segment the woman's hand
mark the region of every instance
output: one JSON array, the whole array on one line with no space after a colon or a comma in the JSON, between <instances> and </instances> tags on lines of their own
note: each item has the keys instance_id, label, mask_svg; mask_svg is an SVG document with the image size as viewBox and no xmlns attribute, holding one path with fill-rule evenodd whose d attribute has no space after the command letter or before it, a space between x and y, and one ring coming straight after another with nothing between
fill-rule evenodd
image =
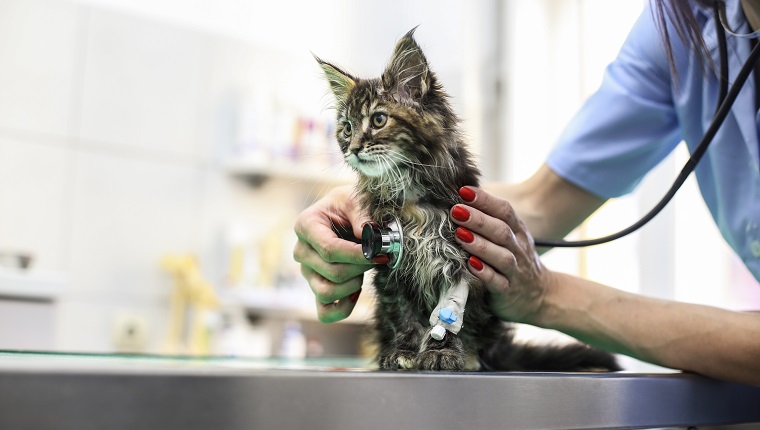
<instances>
[{"instance_id":1,"label":"woman's hand","mask_svg":"<svg viewBox=\"0 0 760 430\"><path fill-rule=\"evenodd\" d=\"M492 309L497 316L505 320L530 323L537 317L541 309L545 292L552 279L552 273L542 265L533 243L533 239L524 224L517 216L509 203L476 187L463 187L460 191L460 195L467 203L454 206L450 213L452 220L460 226L456 231L456 237L463 249L472 255L468 262L469 270L478 278L482 280L492 296Z\"/></svg>"},{"instance_id":2,"label":"woman's hand","mask_svg":"<svg viewBox=\"0 0 760 430\"><path fill-rule=\"evenodd\" d=\"M368 220L368 216L360 210L349 186L335 188L324 197L302 212L297 219L294 228L298 239L293 254L295 260L301 264L301 272L308 282L316 298L318 316L320 321L328 323L339 321L349 316L355 305L361 292L364 272L373 267L363 256L360 244L339 237L335 229L342 229L359 238L363 224Z\"/></svg>"}]
</instances>

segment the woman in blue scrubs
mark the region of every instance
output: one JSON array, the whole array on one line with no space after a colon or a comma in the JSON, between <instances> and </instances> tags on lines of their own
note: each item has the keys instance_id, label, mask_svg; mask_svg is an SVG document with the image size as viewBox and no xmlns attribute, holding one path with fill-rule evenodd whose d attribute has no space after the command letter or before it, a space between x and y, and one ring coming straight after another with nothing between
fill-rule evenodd
<instances>
[{"instance_id":1,"label":"woman in blue scrubs","mask_svg":"<svg viewBox=\"0 0 760 430\"><path fill-rule=\"evenodd\" d=\"M715 112L720 87L715 65L720 64L715 19L710 2L671 1L655 1L645 8L614 62L608 67L601 88L591 96L566 129L552 153L535 174L523 183L485 190L466 186L459 192L466 203L456 206L470 213L466 221L451 220L474 233L472 243L458 242L470 253L469 268L492 292L494 312L504 319L562 331L588 344L664 366L696 372L715 378L760 385L760 314L735 312L706 306L659 300L631 294L581 278L550 270L541 263L531 237L562 238L609 199L631 192L647 172L684 140L691 151L699 143ZM695 172L703 196L724 238L756 277L760 279L760 188L757 83L750 77ZM371 268L363 258L360 246L337 238L330 228L330 217L341 216L358 237L366 215L356 209L348 188L338 188L301 214L295 227L299 240L293 253L318 300L319 319L334 322L349 315L360 292L363 272ZM760 29L760 0L727 0L726 18L735 33L749 33ZM733 82L753 46L751 40L727 37L729 82ZM343 299L325 306L334 297Z\"/></svg>"}]
</instances>

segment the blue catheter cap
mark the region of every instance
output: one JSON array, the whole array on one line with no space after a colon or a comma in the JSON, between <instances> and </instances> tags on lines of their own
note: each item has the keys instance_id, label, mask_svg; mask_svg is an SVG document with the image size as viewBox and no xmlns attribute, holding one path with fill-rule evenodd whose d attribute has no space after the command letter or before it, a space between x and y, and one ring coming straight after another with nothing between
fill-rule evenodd
<instances>
[{"instance_id":1,"label":"blue catheter cap","mask_svg":"<svg viewBox=\"0 0 760 430\"><path fill-rule=\"evenodd\" d=\"M438 315L441 321L447 324L452 324L457 321L458 317L455 315L451 309L447 307L448 308L443 308L439 310Z\"/></svg>"}]
</instances>

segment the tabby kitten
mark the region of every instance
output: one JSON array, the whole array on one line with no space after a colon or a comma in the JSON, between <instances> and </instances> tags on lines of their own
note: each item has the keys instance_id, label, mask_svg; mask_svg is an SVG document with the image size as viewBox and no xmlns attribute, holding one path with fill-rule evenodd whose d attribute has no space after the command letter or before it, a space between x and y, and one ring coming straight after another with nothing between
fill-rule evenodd
<instances>
[{"instance_id":1,"label":"tabby kitten","mask_svg":"<svg viewBox=\"0 0 760 430\"><path fill-rule=\"evenodd\" d=\"M355 193L374 221L387 220L391 215L399 218L404 234L404 254L398 267L377 266L374 281L377 298L375 329L379 346L377 359L380 369L467 370L620 370L611 354L579 344L560 347L536 347L512 343L513 329L491 313L487 289L466 268L467 255L454 240L455 225L449 219L449 209L461 201L457 191L464 185L479 185L479 172L459 130L458 119L449 104L448 97L430 69L425 56L413 37L414 28L399 41L385 71L379 79L362 79L352 76L334 65L315 57L323 69L336 100L337 119L336 136L345 160L359 174ZM463 283L470 288L461 329L458 334L448 332L442 340L432 339L429 319L443 293Z\"/></svg>"}]
</instances>

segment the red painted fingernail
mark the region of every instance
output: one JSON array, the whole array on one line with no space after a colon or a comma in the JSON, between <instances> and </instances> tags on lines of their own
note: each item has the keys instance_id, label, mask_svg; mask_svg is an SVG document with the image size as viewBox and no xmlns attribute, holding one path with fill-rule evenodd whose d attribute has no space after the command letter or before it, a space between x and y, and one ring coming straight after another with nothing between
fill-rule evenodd
<instances>
[{"instance_id":1,"label":"red painted fingernail","mask_svg":"<svg viewBox=\"0 0 760 430\"><path fill-rule=\"evenodd\" d=\"M470 212L466 209L462 207L457 205L452 209L451 213L452 217L459 221L463 222L469 220L470 216Z\"/></svg>"},{"instance_id":2,"label":"red painted fingernail","mask_svg":"<svg viewBox=\"0 0 760 430\"><path fill-rule=\"evenodd\" d=\"M469 257L469 263L472 267L478 271L482 270L484 266L481 260L474 256Z\"/></svg>"},{"instance_id":3,"label":"red painted fingernail","mask_svg":"<svg viewBox=\"0 0 760 430\"><path fill-rule=\"evenodd\" d=\"M462 199L466 202L472 202L474 201L476 197L476 193L470 188L465 186L466 187L461 187L459 190L459 194Z\"/></svg>"},{"instance_id":4,"label":"red painted fingernail","mask_svg":"<svg viewBox=\"0 0 760 430\"><path fill-rule=\"evenodd\" d=\"M472 243L474 239L473 235L470 231L465 228L460 226L456 229L455 233L458 238L464 242L468 243Z\"/></svg>"},{"instance_id":5,"label":"red painted fingernail","mask_svg":"<svg viewBox=\"0 0 760 430\"><path fill-rule=\"evenodd\" d=\"M377 264L388 264L390 260L390 258L386 255L380 255L371 259L371 262Z\"/></svg>"},{"instance_id":6,"label":"red painted fingernail","mask_svg":"<svg viewBox=\"0 0 760 430\"><path fill-rule=\"evenodd\" d=\"M349 296L349 299L352 301L350 302L356 303L358 300L362 290L361 289L357 291Z\"/></svg>"}]
</instances>

